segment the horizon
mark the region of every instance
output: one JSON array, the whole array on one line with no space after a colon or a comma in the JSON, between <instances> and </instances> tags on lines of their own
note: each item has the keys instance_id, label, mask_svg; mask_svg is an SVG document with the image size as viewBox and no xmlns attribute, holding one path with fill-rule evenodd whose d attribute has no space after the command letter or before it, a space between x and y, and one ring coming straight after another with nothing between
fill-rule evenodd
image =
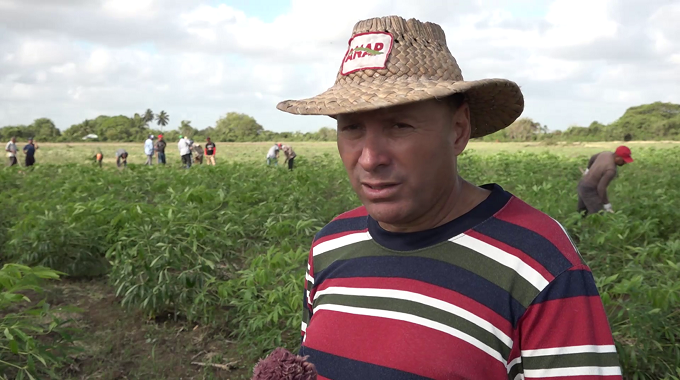
<instances>
[{"instance_id":1,"label":"horizon","mask_svg":"<svg viewBox=\"0 0 680 380\"><path fill-rule=\"evenodd\" d=\"M669 0L650 0L642 4L634 0L578 1L493 0L471 3L415 3L404 1L378 1L369 5L356 1L340 4L327 1L297 0L280 1L214 0L103 0L97 3L85 0L0 0L0 52L0 126L28 125L38 118L50 118L62 132L71 126L101 115L130 117L149 108L157 113L164 109L170 116L170 123L163 130L176 130L182 120L189 120L195 129L205 129L229 112L247 113L267 130L275 132L315 132L324 127L336 128L330 117L289 115L274 108L280 100L312 97L332 86L353 26L358 20L394 14L440 24L446 33L448 47L462 69L465 80L500 77L518 82L525 96L525 109L521 117L528 117L554 131L574 125L587 126L596 121L607 125L621 117L628 108L658 102L680 104L680 41L676 38L680 33L680 3Z\"/></svg>"}]
</instances>

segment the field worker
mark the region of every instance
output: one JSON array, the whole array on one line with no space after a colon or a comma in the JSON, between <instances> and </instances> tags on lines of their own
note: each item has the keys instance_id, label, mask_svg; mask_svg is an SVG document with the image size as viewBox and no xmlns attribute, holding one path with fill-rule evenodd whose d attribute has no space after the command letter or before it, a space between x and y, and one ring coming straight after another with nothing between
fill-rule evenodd
<instances>
[{"instance_id":1,"label":"field worker","mask_svg":"<svg viewBox=\"0 0 680 380\"><path fill-rule=\"evenodd\" d=\"M157 156L158 164L162 164L165 165L166 163L165 149L167 145L166 141L164 139L162 134L158 134L158 140L155 145L155 151L157 152Z\"/></svg>"},{"instance_id":2,"label":"field worker","mask_svg":"<svg viewBox=\"0 0 680 380\"><path fill-rule=\"evenodd\" d=\"M269 149L269 150L266 157L268 166L273 162L274 166L278 166L278 161L279 151L282 145L281 143L277 143Z\"/></svg>"},{"instance_id":3,"label":"field worker","mask_svg":"<svg viewBox=\"0 0 680 380\"><path fill-rule=\"evenodd\" d=\"M189 142L188 138L184 137L185 136L180 135L178 145L179 152L183 163L186 169L189 169L191 166L191 151Z\"/></svg>"},{"instance_id":4,"label":"field worker","mask_svg":"<svg viewBox=\"0 0 680 380\"><path fill-rule=\"evenodd\" d=\"M145 142L144 148L145 154L147 158L145 165L152 165L152 162L154 154L154 142L153 144L154 135L149 135L147 140Z\"/></svg>"},{"instance_id":5,"label":"field worker","mask_svg":"<svg viewBox=\"0 0 680 380\"><path fill-rule=\"evenodd\" d=\"M96 163L98 164L101 169L102 166L102 162L104 157L103 153L100 148L97 148L96 152L94 156L95 162Z\"/></svg>"},{"instance_id":6,"label":"field worker","mask_svg":"<svg viewBox=\"0 0 680 380\"><path fill-rule=\"evenodd\" d=\"M7 143L5 148L8 159L8 166L12 166L17 165L18 161L17 160L16 153L17 155L16 137L13 136L8 143Z\"/></svg>"},{"instance_id":7,"label":"field worker","mask_svg":"<svg viewBox=\"0 0 680 380\"><path fill-rule=\"evenodd\" d=\"M203 163L204 152L203 148L200 144L196 144L192 142L191 148L193 152L194 158L194 163L201 164Z\"/></svg>"},{"instance_id":8,"label":"field worker","mask_svg":"<svg viewBox=\"0 0 680 380\"><path fill-rule=\"evenodd\" d=\"M611 329L593 277L562 225L494 183L477 186L460 177L457 161L470 139L485 136L509 126L524 110L524 96L516 83L503 79L464 80L459 66L446 45L445 34L440 25L393 16L357 22L345 50L336 57L340 68L334 87L313 98L280 102L276 108L294 114L332 116L337 122L337 147L351 184L362 205L337 217L315 235L310 251L305 282L301 354L315 365L321 379L532 379L552 377L577 380L622 379Z\"/></svg>"},{"instance_id":9,"label":"field worker","mask_svg":"<svg viewBox=\"0 0 680 380\"><path fill-rule=\"evenodd\" d=\"M127 166L127 162L128 154L125 149L118 149L116 152L116 159L117 167L121 167L122 166L126 167Z\"/></svg>"},{"instance_id":10,"label":"field worker","mask_svg":"<svg viewBox=\"0 0 680 380\"><path fill-rule=\"evenodd\" d=\"M216 150L216 146L214 142L212 142L210 137L206 137L205 155L207 159L207 164L210 165L214 166L216 165L215 160Z\"/></svg>"},{"instance_id":11,"label":"field worker","mask_svg":"<svg viewBox=\"0 0 680 380\"><path fill-rule=\"evenodd\" d=\"M282 145L281 149L283 152L286 158L284 162L284 165L287 161L288 165L288 169L291 170L293 169L294 161L296 155L294 151L290 145Z\"/></svg>"},{"instance_id":12,"label":"field worker","mask_svg":"<svg viewBox=\"0 0 680 380\"><path fill-rule=\"evenodd\" d=\"M35 144L33 138L29 138L26 146L24 146L23 151L25 155L25 165L26 167L33 166L35 162L35 156L36 150L40 148Z\"/></svg>"},{"instance_id":13,"label":"field worker","mask_svg":"<svg viewBox=\"0 0 680 380\"><path fill-rule=\"evenodd\" d=\"M621 166L634 161L629 148L625 146L618 146L614 152L603 152L593 155L590 159L586 169L577 187L578 199L578 211L584 215L597 213L603 211L614 213L613 209L607 194L607 189L612 180L617 176L617 166Z\"/></svg>"}]
</instances>

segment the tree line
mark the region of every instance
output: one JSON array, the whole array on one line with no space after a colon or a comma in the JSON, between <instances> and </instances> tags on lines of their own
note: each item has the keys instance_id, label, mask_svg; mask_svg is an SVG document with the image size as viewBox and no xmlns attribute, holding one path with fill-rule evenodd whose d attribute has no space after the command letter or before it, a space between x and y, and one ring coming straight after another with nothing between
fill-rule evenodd
<instances>
[{"instance_id":1,"label":"tree line","mask_svg":"<svg viewBox=\"0 0 680 380\"><path fill-rule=\"evenodd\" d=\"M505 129L479 139L483 141L565 141L569 142L586 141L617 141L646 140L680 140L680 104L656 102L650 104L642 105L628 108L620 118L612 123L607 125L594 121L588 127L573 125L563 131L559 130L550 131L546 125L542 125L529 118L521 118Z\"/></svg>"},{"instance_id":2,"label":"tree line","mask_svg":"<svg viewBox=\"0 0 680 380\"><path fill-rule=\"evenodd\" d=\"M182 120L176 129L168 130L163 130L170 122L170 115L164 111L156 114L150 108L142 113L136 113L131 117L121 115L117 116L109 116L101 115L94 119L88 119L78 124L73 125L62 132L55 125L52 120L45 118L36 119L31 125L21 125L7 126L0 128L0 138L3 142L13 136L20 140L32 137L39 141L48 142L67 142L82 141L87 135L97 135L96 141L125 142L143 141L150 134L158 135L162 133L168 140L177 140L180 134L189 136L197 142L211 136L213 141L228 142L285 141L336 141L336 132L335 128L324 127L315 132L277 132L266 130L251 116L242 113L230 112L218 119L215 125L202 129L197 129L191 125L191 121Z\"/></svg>"},{"instance_id":3,"label":"tree line","mask_svg":"<svg viewBox=\"0 0 680 380\"><path fill-rule=\"evenodd\" d=\"M122 116L100 116L94 119L88 119L61 132L49 118L36 119L31 125L6 126L0 129L0 139L5 142L12 136L22 139L33 137L40 141L66 142L81 141L84 136L94 134L98 136L98 141L131 142L144 140L148 135L162 133L170 140L177 140L180 134L189 136L197 142L211 136L213 141L230 142L285 141L336 141L336 128L324 127L315 132L277 132L266 130L251 116L241 113L231 112L218 119L214 126L198 129L192 126L190 121L182 120L176 129L168 131L163 130L169 123L169 115L164 110L157 114L148 109L141 114L135 113L132 117ZM558 130L550 131L548 127L528 118L520 118L507 128L476 140L487 141L618 141L643 140L680 140L680 104L656 102L651 104L630 107L617 121L607 125L594 121L588 126L572 126L564 131Z\"/></svg>"}]
</instances>

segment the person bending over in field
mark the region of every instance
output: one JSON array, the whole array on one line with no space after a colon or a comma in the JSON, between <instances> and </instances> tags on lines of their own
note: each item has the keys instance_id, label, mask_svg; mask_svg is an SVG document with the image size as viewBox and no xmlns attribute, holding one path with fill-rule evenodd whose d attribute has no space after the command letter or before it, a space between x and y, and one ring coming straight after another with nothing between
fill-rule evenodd
<instances>
[{"instance_id":1,"label":"person bending over in field","mask_svg":"<svg viewBox=\"0 0 680 380\"><path fill-rule=\"evenodd\" d=\"M620 146L613 152L603 152L596 154L591 157L580 181L577 187L578 199L577 209L585 216L603 211L614 213L613 209L607 194L607 189L612 180L617 176L617 167L633 162L630 149L625 146Z\"/></svg>"},{"instance_id":2,"label":"person bending over in field","mask_svg":"<svg viewBox=\"0 0 680 380\"><path fill-rule=\"evenodd\" d=\"M285 157L284 165L287 161L288 165L288 169L291 170L293 169L294 161L296 154L290 145L282 145L281 149L283 152L286 158Z\"/></svg>"},{"instance_id":3,"label":"person bending over in field","mask_svg":"<svg viewBox=\"0 0 680 380\"><path fill-rule=\"evenodd\" d=\"M25 155L25 165L26 167L33 166L35 163L35 156L36 150L40 148L35 144L33 138L29 138L26 146L24 146L23 151Z\"/></svg>"},{"instance_id":4,"label":"person bending over in field","mask_svg":"<svg viewBox=\"0 0 680 380\"><path fill-rule=\"evenodd\" d=\"M125 167L127 166L127 162L128 154L124 149L118 149L116 152L116 157L117 167L121 168L121 166Z\"/></svg>"},{"instance_id":5,"label":"person bending over in field","mask_svg":"<svg viewBox=\"0 0 680 380\"><path fill-rule=\"evenodd\" d=\"M210 137L206 137L205 155L207 159L207 164L210 165L215 166L216 146L214 142L212 142Z\"/></svg>"},{"instance_id":6,"label":"person bending over in field","mask_svg":"<svg viewBox=\"0 0 680 380\"><path fill-rule=\"evenodd\" d=\"M340 67L334 87L314 98L282 101L276 108L293 114L330 115L337 121L337 146L351 185L363 205L337 217L314 236L306 270L300 357L308 356L321 378L338 380L353 379L541 379L549 377L578 380L622 379L614 339L592 274L561 224L492 182L479 186L466 181L458 172L458 160L470 139L485 136L510 125L524 110L524 97L517 83L502 79L464 81L459 66L446 45L445 34L440 25L392 16L357 22L344 56L338 56Z\"/></svg>"},{"instance_id":7,"label":"person bending over in field","mask_svg":"<svg viewBox=\"0 0 680 380\"><path fill-rule=\"evenodd\" d=\"M96 164L98 164L101 169L102 166L102 162L104 157L103 153L100 148L97 148L97 149L93 158L94 158Z\"/></svg>"},{"instance_id":8,"label":"person bending over in field","mask_svg":"<svg viewBox=\"0 0 680 380\"><path fill-rule=\"evenodd\" d=\"M279 152L282 145L281 143L277 143L269 149L269 150L266 157L268 167L273 162L274 166L278 166L278 162Z\"/></svg>"},{"instance_id":9,"label":"person bending over in field","mask_svg":"<svg viewBox=\"0 0 680 380\"><path fill-rule=\"evenodd\" d=\"M18 161L17 160L16 153L17 155L16 137L12 136L9 141L6 145L5 149L8 159L8 166L12 166L17 165Z\"/></svg>"},{"instance_id":10,"label":"person bending over in field","mask_svg":"<svg viewBox=\"0 0 680 380\"><path fill-rule=\"evenodd\" d=\"M202 164L203 162L204 155L204 151L201 145L199 144L192 143L192 150L194 158L194 163L197 164Z\"/></svg>"}]
</instances>

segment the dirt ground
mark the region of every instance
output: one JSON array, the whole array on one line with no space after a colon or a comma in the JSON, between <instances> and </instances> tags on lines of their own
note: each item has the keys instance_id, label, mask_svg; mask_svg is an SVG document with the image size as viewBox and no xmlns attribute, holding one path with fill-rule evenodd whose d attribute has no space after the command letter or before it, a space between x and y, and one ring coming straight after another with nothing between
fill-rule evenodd
<instances>
[{"instance_id":1,"label":"dirt ground","mask_svg":"<svg viewBox=\"0 0 680 380\"><path fill-rule=\"evenodd\" d=\"M148 320L137 313L128 312L122 308L115 297L113 289L102 280L84 281L64 280L47 288L47 301L54 306L69 305L81 309L83 313L75 313L65 316L74 319L73 326L80 330L77 345L83 350L75 356L72 366L63 369L61 376L65 379L188 379L250 379L253 363L245 362L234 342L229 340L226 332L178 321L166 321ZM193 363L218 364L228 369L201 366Z\"/></svg>"}]
</instances>

